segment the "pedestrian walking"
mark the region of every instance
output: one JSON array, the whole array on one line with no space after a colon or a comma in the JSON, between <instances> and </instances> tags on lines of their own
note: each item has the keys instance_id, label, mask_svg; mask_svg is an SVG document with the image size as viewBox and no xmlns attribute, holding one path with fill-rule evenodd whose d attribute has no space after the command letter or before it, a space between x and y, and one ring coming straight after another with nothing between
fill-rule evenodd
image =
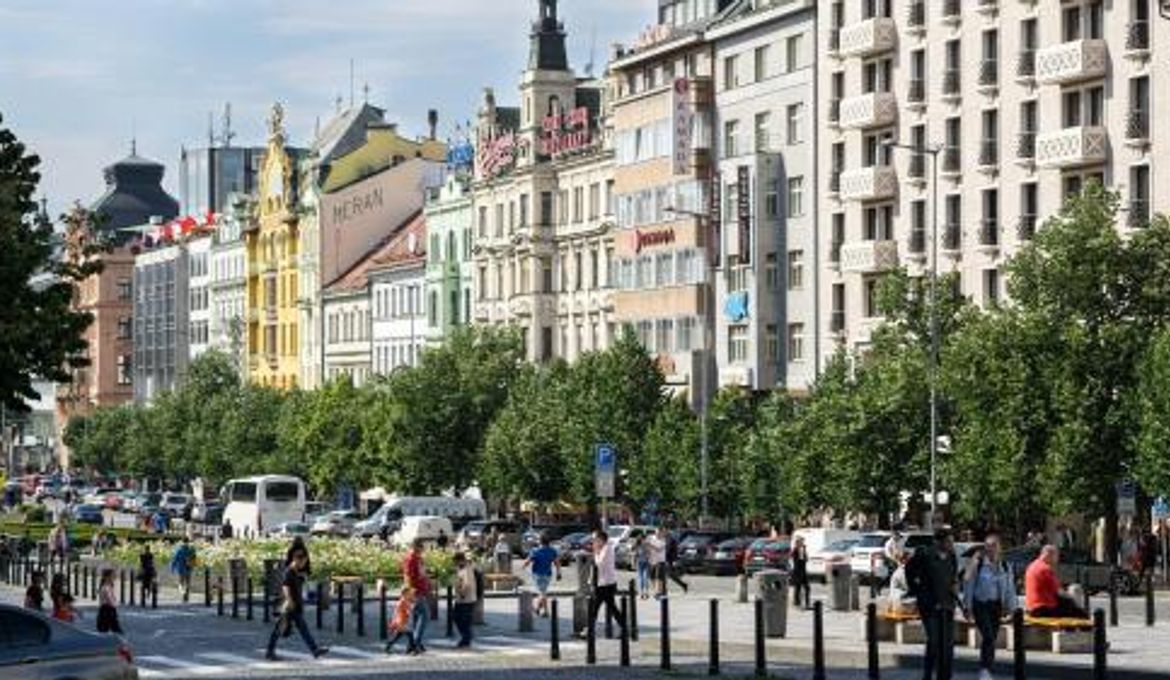
<instances>
[{"instance_id":1,"label":"pedestrian walking","mask_svg":"<svg viewBox=\"0 0 1170 680\"><path fill-rule=\"evenodd\" d=\"M401 589L391 620L388 624L388 630L391 637L385 647L386 654L391 654L394 646L398 640L405 636L408 642L406 653L413 656L416 652L416 646L411 626L411 622L416 596L412 588L405 586Z\"/></svg>"},{"instance_id":2,"label":"pedestrian walking","mask_svg":"<svg viewBox=\"0 0 1170 680\"><path fill-rule=\"evenodd\" d=\"M1089 614L1077 603L1074 598L1063 592L1056 571L1059 560L1059 549L1053 545L1046 545L1041 550L1040 554L1028 567L1025 574L1025 605L1028 615L1037 618L1074 618L1087 619Z\"/></svg>"},{"instance_id":3,"label":"pedestrian walking","mask_svg":"<svg viewBox=\"0 0 1170 680\"><path fill-rule=\"evenodd\" d=\"M305 557L304 577L308 578L312 574L311 561L311 554L305 542L301 536L295 536L286 552L285 565L286 567L290 565L293 558L297 552L303 552Z\"/></svg>"},{"instance_id":4,"label":"pedestrian walking","mask_svg":"<svg viewBox=\"0 0 1170 680\"><path fill-rule=\"evenodd\" d=\"M664 528L659 528L659 534L665 545L665 559L662 566L662 574L660 580L660 590L663 597L668 595L667 579L672 580L683 588L684 594L689 593L689 585L679 575L679 571L676 566L678 561L679 553L678 539L675 535Z\"/></svg>"},{"instance_id":5,"label":"pedestrian walking","mask_svg":"<svg viewBox=\"0 0 1170 680\"><path fill-rule=\"evenodd\" d=\"M67 531L63 519L58 519L48 537L49 548L51 557L60 561L64 562L68 555L69 545L69 540Z\"/></svg>"},{"instance_id":6,"label":"pedestrian walking","mask_svg":"<svg viewBox=\"0 0 1170 680\"><path fill-rule=\"evenodd\" d=\"M153 590L157 575L154 557L149 544L144 544L143 552L139 555L140 569L139 574L143 587L149 592Z\"/></svg>"},{"instance_id":7,"label":"pedestrian walking","mask_svg":"<svg viewBox=\"0 0 1170 680\"><path fill-rule=\"evenodd\" d=\"M655 597L661 597L665 586L664 566L665 562L666 546L665 542L660 536L661 530L651 533L645 537L644 544L646 549L648 577L652 583ZM649 592L643 592L643 598L648 598Z\"/></svg>"},{"instance_id":8,"label":"pedestrian walking","mask_svg":"<svg viewBox=\"0 0 1170 680\"><path fill-rule=\"evenodd\" d=\"M1141 570L1138 577L1144 582L1148 578L1152 577L1156 567L1159 549L1159 545L1157 535L1152 527L1151 530L1143 533L1140 542L1140 554Z\"/></svg>"},{"instance_id":9,"label":"pedestrian walking","mask_svg":"<svg viewBox=\"0 0 1170 680\"><path fill-rule=\"evenodd\" d=\"M225 517L221 526L219 536L221 540L229 540L233 538L234 534L234 530L230 518Z\"/></svg>"},{"instance_id":10,"label":"pedestrian walking","mask_svg":"<svg viewBox=\"0 0 1170 680\"><path fill-rule=\"evenodd\" d=\"M979 680L991 680L994 665L997 641L1001 623L1018 606L1014 577L1009 566L1002 558L1000 537L993 532L987 535L982 546L969 556L963 579L962 596L964 616L969 621L973 620L980 634L980 664Z\"/></svg>"},{"instance_id":11,"label":"pedestrian walking","mask_svg":"<svg viewBox=\"0 0 1170 680\"><path fill-rule=\"evenodd\" d=\"M554 572L558 580L562 577L556 549L552 548L547 534L541 534L539 547L531 551L523 564L524 568L530 568L533 576L533 581L539 595L535 609L536 615L544 617L548 617L548 592Z\"/></svg>"},{"instance_id":12,"label":"pedestrian walking","mask_svg":"<svg viewBox=\"0 0 1170 680\"><path fill-rule=\"evenodd\" d=\"M456 646L460 648L470 647L472 640L472 625L473 611L478 598L476 576L471 563L461 551L454 555L454 563L457 569L455 586L454 623L460 634L460 639Z\"/></svg>"},{"instance_id":13,"label":"pedestrian walking","mask_svg":"<svg viewBox=\"0 0 1170 680\"><path fill-rule=\"evenodd\" d=\"M625 629L625 623L616 602L617 588L617 574L615 556L616 541L615 543L600 526L594 529L593 542L593 552L596 577L596 586L588 624L589 628L594 627L602 604L606 606L607 617L617 622L620 628ZM580 631L581 637L586 637L588 628Z\"/></svg>"},{"instance_id":14,"label":"pedestrian walking","mask_svg":"<svg viewBox=\"0 0 1170 680\"><path fill-rule=\"evenodd\" d=\"M283 600L279 616L270 635L265 656L266 660L278 660L275 651L279 637L290 635L292 627L296 628L304 642L316 659L329 652L329 647L317 645L304 619L304 606L302 591L308 558L307 551L300 550L293 553L290 563L285 569L282 584Z\"/></svg>"},{"instance_id":15,"label":"pedestrian walking","mask_svg":"<svg viewBox=\"0 0 1170 680\"><path fill-rule=\"evenodd\" d=\"M650 550L648 542L649 537L641 533L636 536L632 551L632 556L636 570L638 589L641 598L645 599L649 596L650 578L650 567L649 556Z\"/></svg>"},{"instance_id":16,"label":"pedestrian walking","mask_svg":"<svg viewBox=\"0 0 1170 680\"><path fill-rule=\"evenodd\" d=\"M880 579L875 589L877 593L888 587L894 572L906 559L906 540L899 529L895 528L885 543L881 555L882 565L884 573Z\"/></svg>"},{"instance_id":17,"label":"pedestrian walking","mask_svg":"<svg viewBox=\"0 0 1170 680\"><path fill-rule=\"evenodd\" d=\"M439 550L445 552L449 545L449 538L443 529L439 529L439 534L436 540L436 544Z\"/></svg>"},{"instance_id":18,"label":"pedestrian walking","mask_svg":"<svg viewBox=\"0 0 1170 680\"><path fill-rule=\"evenodd\" d=\"M98 633L113 633L121 635L123 631L119 622L117 610L117 597L114 584L114 569L104 568L101 573L98 597L99 605L96 621L96 625Z\"/></svg>"},{"instance_id":19,"label":"pedestrian walking","mask_svg":"<svg viewBox=\"0 0 1170 680\"><path fill-rule=\"evenodd\" d=\"M415 539L404 560L402 572L405 583L415 592L416 598L413 608L411 625L417 654L426 652L425 641L425 636L430 616L429 601L432 585L427 575L423 555L423 539Z\"/></svg>"},{"instance_id":20,"label":"pedestrian walking","mask_svg":"<svg viewBox=\"0 0 1170 680\"><path fill-rule=\"evenodd\" d=\"M808 556L808 550L803 536L797 536L792 546L791 555L791 577L794 594L793 602L796 607L802 607L806 609L811 605L811 587L807 570Z\"/></svg>"},{"instance_id":21,"label":"pedestrian walking","mask_svg":"<svg viewBox=\"0 0 1170 680\"><path fill-rule=\"evenodd\" d=\"M923 672L923 680L950 680L952 675L954 648L954 626L955 608L958 603L957 592L957 562L953 548L953 542L949 529L940 529L935 532L933 546L919 550L908 561L906 572L910 593L915 597L926 638Z\"/></svg>"},{"instance_id":22,"label":"pedestrian walking","mask_svg":"<svg viewBox=\"0 0 1170 680\"><path fill-rule=\"evenodd\" d=\"M24 607L36 611L43 611L44 607L44 574L40 570L32 572L30 583L25 592Z\"/></svg>"},{"instance_id":23,"label":"pedestrian walking","mask_svg":"<svg viewBox=\"0 0 1170 680\"><path fill-rule=\"evenodd\" d=\"M180 592L184 603L188 602L191 586L191 578L196 564L196 552L189 539L184 538L173 554L169 567L172 573L177 574Z\"/></svg>"}]
</instances>

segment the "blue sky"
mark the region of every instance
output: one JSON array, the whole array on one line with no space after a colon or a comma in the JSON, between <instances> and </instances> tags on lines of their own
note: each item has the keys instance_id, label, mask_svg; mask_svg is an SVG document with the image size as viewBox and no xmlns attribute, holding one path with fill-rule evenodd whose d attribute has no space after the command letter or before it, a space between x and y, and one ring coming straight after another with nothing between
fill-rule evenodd
<instances>
[{"instance_id":1,"label":"blue sky","mask_svg":"<svg viewBox=\"0 0 1170 680\"><path fill-rule=\"evenodd\" d=\"M209 111L218 122L225 102L231 102L236 145L263 144L265 115L274 100L284 103L292 144L307 144L318 117L324 123L333 112L337 95L348 101L350 58L354 60L357 100L362 98L362 83L369 83L371 103L382 106L407 134L425 133L427 108L440 110L440 135L473 116L484 86L494 86L500 103L514 105L519 72L526 66L529 23L537 12L537 0L0 0L0 116L42 160L42 190L56 215L75 199L90 203L104 190L100 169L127 154L132 133L137 139L139 153L167 164L166 188L178 198L176 162L182 146L206 146ZM654 19L656 0L561 0L560 13L568 31L570 61L580 74L594 44L599 72L613 42L628 42Z\"/></svg>"}]
</instances>

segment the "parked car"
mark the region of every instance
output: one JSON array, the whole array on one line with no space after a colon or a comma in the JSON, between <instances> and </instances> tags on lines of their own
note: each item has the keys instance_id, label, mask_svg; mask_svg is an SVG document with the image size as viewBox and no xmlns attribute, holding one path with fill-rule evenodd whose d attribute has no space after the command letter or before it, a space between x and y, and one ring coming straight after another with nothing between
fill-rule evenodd
<instances>
[{"instance_id":1,"label":"parked car","mask_svg":"<svg viewBox=\"0 0 1170 680\"><path fill-rule=\"evenodd\" d=\"M310 524L310 530L313 535L348 536L353 533L354 526L361 518L357 510L353 509L335 510L317 516Z\"/></svg>"},{"instance_id":2,"label":"parked car","mask_svg":"<svg viewBox=\"0 0 1170 680\"><path fill-rule=\"evenodd\" d=\"M550 544L554 544L564 537L572 533L582 532L586 530L585 525L571 524L545 524L530 526L523 534L521 540L521 553L524 557L532 550L539 546L541 537L546 536L550 539Z\"/></svg>"},{"instance_id":3,"label":"parked car","mask_svg":"<svg viewBox=\"0 0 1170 680\"><path fill-rule=\"evenodd\" d=\"M272 528L267 534L270 537L288 538L297 537L307 538L311 536L309 525L303 522L283 522Z\"/></svg>"},{"instance_id":4,"label":"parked car","mask_svg":"<svg viewBox=\"0 0 1170 680\"><path fill-rule=\"evenodd\" d=\"M656 527L645 525L639 525L633 526L619 525L610 527L607 533L611 539L618 541L615 550L615 563L618 568L631 570L635 568L633 553L634 544L638 538L650 535L656 531Z\"/></svg>"},{"instance_id":5,"label":"parked car","mask_svg":"<svg viewBox=\"0 0 1170 680\"><path fill-rule=\"evenodd\" d=\"M117 488L107 487L103 487L97 489L83 499L87 503L98 504L116 510L121 509L122 501L120 494L121 490Z\"/></svg>"},{"instance_id":6,"label":"parked car","mask_svg":"<svg viewBox=\"0 0 1170 680\"><path fill-rule=\"evenodd\" d=\"M446 517L434 516L407 516L402 519L401 527L393 535L393 543L400 548L405 548L413 544L416 539L428 544L434 545L442 534L449 537L454 533L450 519Z\"/></svg>"},{"instance_id":7,"label":"parked car","mask_svg":"<svg viewBox=\"0 0 1170 680\"><path fill-rule=\"evenodd\" d=\"M847 529L819 528L799 528L791 534L794 543L797 537L803 538L807 552L811 556L819 552L832 543L843 540L859 540L862 532Z\"/></svg>"},{"instance_id":8,"label":"parked car","mask_svg":"<svg viewBox=\"0 0 1170 680\"><path fill-rule=\"evenodd\" d=\"M788 570L790 566L789 562L790 558L791 544L789 536L775 538L765 537L756 539L749 544L744 557L745 571L748 575L753 575L758 572L767 569Z\"/></svg>"},{"instance_id":9,"label":"parked car","mask_svg":"<svg viewBox=\"0 0 1170 680\"><path fill-rule=\"evenodd\" d=\"M700 568L703 573L719 576L734 575L743 572L745 565L745 557L749 548L758 539L749 536L731 538L718 543L704 560Z\"/></svg>"},{"instance_id":10,"label":"parked car","mask_svg":"<svg viewBox=\"0 0 1170 680\"><path fill-rule=\"evenodd\" d=\"M195 503L191 511L191 521L206 524L220 524L222 520L223 506L219 501L203 501Z\"/></svg>"},{"instance_id":11,"label":"parked car","mask_svg":"<svg viewBox=\"0 0 1170 680\"><path fill-rule=\"evenodd\" d=\"M456 542L463 549L494 551L495 545L486 545L493 533L498 534L509 546L514 554L519 554L521 547L521 537L524 529L519 522L512 520L478 520L469 523L459 532Z\"/></svg>"},{"instance_id":12,"label":"parked car","mask_svg":"<svg viewBox=\"0 0 1170 680\"><path fill-rule=\"evenodd\" d=\"M76 522L80 523L101 525L104 521L103 511L103 507L95 504L81 504L74 507L73 511L73 517Z\"/></svg>"},{"instance_id":13,"label":"parked car","mask_svg":"<svg viewBox=\"0 0 1170 680\"><path fill-rule=\"evenodd\" d=\"M189 519L192 505L192 499L190 495L179 493L164 493L158 508L175 518Z\"/></svg>"},{"instance_id":14,"label":"parked car","mask_svg":"<svg viewBox=\"0 0 1170 680\"><path fill-rule=\"evenodd\" d=\"M713 552L716 545L735 536L725 532L696 532L688 535L679 542L678 549L678 559L677 566L685 572L692 572L700 569L709 555Z\"/></svg>"},{"instance_id":15,"label":"parked car","mask_svg":"<svg viewBox=\"0 0 1170 680\"><path fill-rule=\"evenodd\" d=\"M850 563L852 549L859 542L859 538L835 540L817 552L809 551L808 556L807 572L810 580L824 580L829 569L834 565Z\"/></svg>"},{"instance_id":16,"label":"parked car","mask_svg":"<svg viewBox=\"0 0 1170 680\"><path fill-rule=\"evenodd\" d=\"M139 499L136 511L140 516L151 517L159 511L161 505L163 494L156 492L151 492L144 495Z\"/></svg>"},{"instance_id":17,"label":"parked car","mask_svg":"<svg viewBox=\"0 0 1170 680\"><path fill-rule=\"evenodd\" d=\"M858 575L863 583L869 583L875 579L884 580L889 574L883 555L885 545L893 533L888 531L869 532L861 536L857 544L851 549L850 564L853 574ZM933 535L928 532L919 532L902 532L905 550L910 553L933 544Z\"/></svg>"},{"instance_id":18,"label":"parked car","mask_svg":"<svg viewBox=\"0 0 1170 680\"><path fill-rule=\"evenodd\" d=\"M67 678L79 680L137 680L138 674L129 645L119 636L94 634L34 612L11 605L0 604L0 677L12 680L29 680L45 678Z\"/></svg>"},{"instance_id":19,"label":"parked car","mask_svg":"<svg viewBox=\"0 0 1170 680\"><path fill-rule=\"evenodd\" d=\"M592 536L591 532L581 531L572 533L565 536L553 545L558 550L558 556L559 562L563 565L567 565L574 562L576 554L589 554L591 551L591 546Z\"/></svg>"}]
</instances>

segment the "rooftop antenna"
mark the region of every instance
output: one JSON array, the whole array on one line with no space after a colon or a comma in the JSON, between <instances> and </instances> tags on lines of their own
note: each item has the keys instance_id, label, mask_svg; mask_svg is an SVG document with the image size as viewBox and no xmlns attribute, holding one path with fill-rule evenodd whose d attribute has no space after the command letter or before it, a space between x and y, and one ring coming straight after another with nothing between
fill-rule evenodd
<instances>
[{"instance_id":1,"label":"rooftop antenna","mask_svg":"<svg viewBox=\"0 0 1170 680\"><path fill-rule=\"evenodd\" d=\"M586 77L591 79L593 76L595 60L596 46L596 25L592 24L590 31L590 54L589 59L584 69Z\"/></svg>"},{"instance_id":2,"label":"rooftop antenna","mask_svg":"<svg viewBox=\"0 0 1170 680\"><path fill-rule=\"evenodd\" d=\"M350 95L349 100L350 108L354 107L354 59L350 57Z\"/></svg>"},{"instance_id":3,"label":"rooftop antenna","mask_svg":"<svg viewBox=\"0 0 1170 680\"><path fill-rule=\"evenodd\" d=\"M208 127L207 131L208 135L208 147L215 147L216 139L214 128L214 112L209 111L207 116L208 120Z\"/></svg>"},{"instance_id":4,"label":"rooftop antenna","mask_svg":"<svg viewBox=\"0 0 1170 680\"><path fill-rule=\"evenodd\" d=\"M231 106L230 102L226 102L222 119L222 145L226 148L231 147L232 141L236 134L231 128Z\"/></svg>"},{"instance_id":5,"label":"rooftop antenna","mask_svg":"<svg viewBox=\"0 0 1170 680\"><path fill-rule=\"evenodd\" d=\"M132 116L131 127L131 141L130 156L136 156L136 120Z\"/></svg>"},{"instance_id":6,"label":"rooftop antenna","mask_svg":"<svg viewBox=\"0 0 1170 680\"><path fill-rule=\"evenodd\" d=\"M363 84L363 103L368 105L369 101L369 96L370 88L368 82Z\"/></svg>"}]
</instances>

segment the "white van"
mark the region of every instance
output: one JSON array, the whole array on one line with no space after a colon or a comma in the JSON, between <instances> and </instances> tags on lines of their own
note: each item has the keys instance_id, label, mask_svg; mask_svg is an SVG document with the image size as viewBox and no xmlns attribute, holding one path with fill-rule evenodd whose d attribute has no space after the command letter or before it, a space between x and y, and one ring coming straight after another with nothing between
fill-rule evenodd
<instances>
[{"instance_id":1,"label":"white van","mask_svg":"<svg viewBox=\"0 0 1170 680\"><path fill-rule=\"evenodd\" d=\"M843 540L851 539L855 540L860 538L860 532L852 530L840 529L808 528L802 528L795 531L793 535L793 544L798 537L803 537L807 552L810 556L819 552L832 543Z\"/></svg>"},{"instance_id":2,"label":"white van","mask_svg":"<svg viewBox=\"0 0 1170 680\"><path fill-rule=\"evenodd\" d=\"M439 496L437 497L399 497L389 499L368 518L354 525L354 534L363 537L378 536L384 526L396 531L404 518L421 516L446 518L454 522L464 522L483 518L486 513L486 505L481 498L455 498Z\"/></svg>"},{"instance_id":3,"label":"white van","mask_svg":"<svg viewBox=\"0 0 1170 680\"><path fill-rule=\"evenodd\" d=\"M433 544L439 539L440 535L444 535L449 539L453 539L453 529L451 521L447 517L429 516L410 516L402 519L400 529L393 535L393 543L400 548L407 548L416 540L421 540L429 544Z\"/></svg>"},{"instance_id":4,"label":"white van","mask_svg":"<svg viewBox=\"0 0 1170 680\"><path fill-rule=\"evenodd\" d=\"M224 504L223 520L225 524L230 521L234 537L254 537L263 535L266 531L286 522L301 522L305 520L306 497L305 484L299 477L281 475L266 475L229 480L222 488L220 494Z\"/></svg>"}]
</instances>

